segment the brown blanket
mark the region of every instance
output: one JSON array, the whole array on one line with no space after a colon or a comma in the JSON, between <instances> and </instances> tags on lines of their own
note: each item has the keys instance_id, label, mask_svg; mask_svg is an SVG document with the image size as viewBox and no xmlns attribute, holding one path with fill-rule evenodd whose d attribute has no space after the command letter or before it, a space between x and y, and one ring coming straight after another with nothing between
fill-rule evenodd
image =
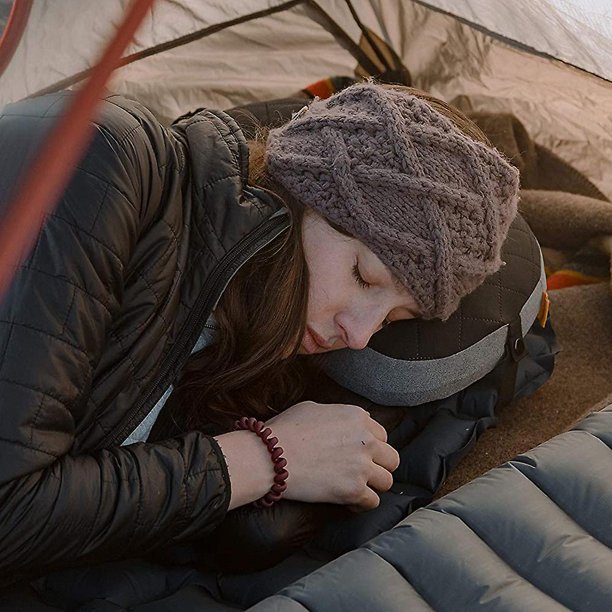
<instances>
[{"instance_id":1,"label":"brown blanket","mask_svg":"<svg viewBox=\"0 0 612 612\"><path fill-rule=\"evenodd\" d=\"M548 273L556 278L549 278L549 288L557 288L608 280L610 276L610 259L612 255L612 204L601 191L583 175L546 148L533 142L524 127L517 118L510 114L473 113L469 116L477 123L497 148L504 153L521 171L521 194L520 209L542 246Z\"/></svg>"}]
</instances>

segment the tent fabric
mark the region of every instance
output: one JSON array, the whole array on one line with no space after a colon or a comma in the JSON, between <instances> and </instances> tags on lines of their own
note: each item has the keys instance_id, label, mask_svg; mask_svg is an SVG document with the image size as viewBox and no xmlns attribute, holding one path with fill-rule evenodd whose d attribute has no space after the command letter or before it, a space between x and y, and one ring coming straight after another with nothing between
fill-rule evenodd
<instances>
[{"instance_id":1,"label":"tent fabric","mask_svg":"<svg viewBox=\"0 0 612 612\"><path fill-rule=\"evenodd\" d=\"M564 0L543 0L535 4L529 0L517 0L511 4L500 0L430 0L419 3L459 17L509 41L559 59L608 80L612 80L612 13L583 2L573 9L575 3ZM107 0L103 3L79 3L77 11L72 0L42 0L35 3L29 25L13 68L13 78L9 78L4 85L0 103L14 101L88 68L94 64L103 46L129 5L129 0ZM230 24L249 15L254 15L307 3L288 0L243 0L234 3L194 0L169 1L159 0L130 47L127 56L205 29ZM405 15L398 13L398 0L383 3L372 0L352 0L362 21L370 27L375 20L381 25L392 26L395 35L403 28ZM320 5L353 37L357 36L358 30L345 3L340 1L321 0ZM69 38L63 35L60 25L72 23ZM27 79L15 78L25 66L27 70ZM289 32L282 32L281 41L287 41Z\"/></svg>"},{"instance_id":2,"label":"tent fabric","mask_svg":"<svg viewBox=\"0 0 612 612\"><path fill-rule=\"evenodd\" d=\"M559 435L537 448L491 471L427 507L418 510L396 527L249 609L259 612L281 610L337 611L363 609L373 612L395 610L543 610L607 610L612 602L612 527L610 511L612 503L612 405L589 416L571 431Z\"/></svg>"},{"instance_id":3,"label":"tent fabric","mask_svg":"<svg viewBox=\"0 0 612 612\"><path fill-rule=\"evenodd\" d=\"M535 51L563 61L606 79L612 80L612 10L601 3L599 8L592 1L571 3L566 0L539 0L535 2L524 0L509 2L483 0L427 0L421 4L433 7L477 25L486 31L520 44Z\"/></svg>"},{"instance_id":4,"label":"tent fabric","mask_svg":"<svg viewBox=\"0 0 612 612\"><path fill-rule=\"evenodd\" d=\"M354 5L365 25L384 37L397 52L412 75L414 85L456 105L464 111L505 112L515 114L538 143L548 148L589 177L608 197L612 196L612 116L609 111L612 88L610 83L560 62L528 53L474 29L452 17L417 3L395 1L382 3L363 1ZM289 95L310 82L330 74L351 74L356 61L329 33L315 23L305 5L301 4L281 12L235 26L171 51L132 64L117 73L113 86L121 92L141 99L163 119L170 119L195 106L212 105L226 107L247 102ZM342 2L322 4L353 39L358 41L360 34ZM534 16L532 20L545 32L549 24ZM178 69L169 75L169 63ZM533 12L524 6L527 16Z\"/></svg>"},{"instance_id":5,"label":"tent fabric","mask_svg":"<svg viewBox=\"0 0 612 612\"><path fill-rule=\"evenodd\" d=\"M535 139L588 176L608 197L612 197L612 118L610 110L612 67L609 31L603 26L597 31L583 21L606 23L585 9L582 22L548 2L486 2L479 0L420 2L356 0L352 2L362 22L395 49L412 75L414 85L455 104L465 110L513 113L522 121ZM116 72L110 89L137 98L167 122L196 106L223 107L290 95L308 83L333 74L353 74L356 59L321 25L321 18L305 0L243 0L239 3L193 0L174 2L159 0L139 32L127 54L141 53L203 30L210 35L139 60ZM69 0L41 0L35 3L24 38L0 83L0 105L61 82L92 66L126 7L129 0L110 0L100 3L74 3ZM319 4L357 45L362 34L344 1L320 0ZM71 23L70 36L65 36L65 23ZM439 10L454 10L460 19ZM236 22L253 15L260 17L241 23Z\"/></svg>"}]
</instances>

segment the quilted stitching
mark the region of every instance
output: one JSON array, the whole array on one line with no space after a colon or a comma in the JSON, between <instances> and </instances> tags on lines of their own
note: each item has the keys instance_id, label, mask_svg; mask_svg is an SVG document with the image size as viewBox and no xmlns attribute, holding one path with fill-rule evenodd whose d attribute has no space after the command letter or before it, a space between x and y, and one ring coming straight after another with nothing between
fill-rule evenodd
<instances>
[{"instance_id":1,"label":"quilted stitching","mask_svg":"<svg viewBox=\"0 0 612 612\"><path fill-rule=\"evenodd\" d=\"M57 210L46 218L45 225L25 265L18 271L8 298L0 304L0 414L3 425L0 468L0 525L9 525L8 517L23 514L23 500L36 490L36 504L31 504L20 531L1 529L0 573L24 564L45 564L60 556L93 558L133 543L135 550L218 521L229 500L215 450L204 436L193 434L147 449L137 446L87 454L112 432L116 434L119 421L152 386L152 379L193 309L204 281L236 239L222 232L225 222L241 236L251 231L259 216L243 206L231 206L240 196L243 181L234 161L247 150L238 132L220 129L222 118L216 118L217 125L195 116L193 126L176 126L179 136L167 131L137 104L117 98L105 106L92 146L79 165ZM62 94L24 101L16 106L32 112L14 113L10 120L0 112L3 143L12 135L18 113L27 117L30 141L22 140L23 150L34 151L69 95ZM4 194L19 159L1 159L0 188ZM83 526L66 537L66 522L61 518L68 503L75 523ZM191 179L207 188L198 194L179 172L187 162ZM252 201L252 208L264 213L269 204ZM192 135L196 140L188 154L185 144ZM209 159L212 141L216 158ZM45 120L35 118L36 113L48 116ZM221 212L210 207L224 205Z\"/></svg>"}]
</instances>

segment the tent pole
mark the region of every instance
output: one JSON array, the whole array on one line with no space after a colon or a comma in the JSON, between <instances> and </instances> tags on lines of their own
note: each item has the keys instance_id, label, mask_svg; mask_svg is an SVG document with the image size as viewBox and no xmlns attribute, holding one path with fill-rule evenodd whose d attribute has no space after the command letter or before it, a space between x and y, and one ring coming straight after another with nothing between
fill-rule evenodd
<instances>
[{"instance_id":1,"label":"tent pole","mask_svg":"<svg viewBox=\"0 0 612 612\"><path fill-rule=\"evenodd\" d=\"M95 130L90 120L99 104L107 81L140 24L148 12L154 0L134 0L115 36L94 68L90 78L71 100L67 110L59 118L15 191L16 195L8 208L6 217L0 228L0 300L8 287L16 270L26 257L43 224L45 215L51 212L71 177L74 168L85 151Z\"/></svg>"},{"instance_id":2,"label":"tent pole","mask_svg":"<svg viewBox=\"0 0 612 612\"><path fill-rule=\"evenodd\" d=\"M9 64L18 46L28 21L32 5L32 0L14 0L4 31L0 39L0 78Z\"/></svg>"}]
</instances>

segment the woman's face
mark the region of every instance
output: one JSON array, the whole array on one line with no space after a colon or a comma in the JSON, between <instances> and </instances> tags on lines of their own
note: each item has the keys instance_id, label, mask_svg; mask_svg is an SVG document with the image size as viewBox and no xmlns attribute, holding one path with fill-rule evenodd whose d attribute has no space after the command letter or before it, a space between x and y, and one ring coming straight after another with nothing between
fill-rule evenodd
<instances>
[{"instance_id":1,"label":"woman's face","mask_svg":"<svg viewBox=\"0 0 612 612\"><path fill-rule=\"evenodd\" d=\"M414 318L419 316L417 304L407 290L397 283L390 271L372 251L357 239L347 237L333 229L319 214L307 209L302 232L304 249L310 277L307 316L307 326L298 354L320 353L347 347L356 350L365 348L373 334L381 328L385 319L392 321Z\"/></svg>"}]
</instances>

